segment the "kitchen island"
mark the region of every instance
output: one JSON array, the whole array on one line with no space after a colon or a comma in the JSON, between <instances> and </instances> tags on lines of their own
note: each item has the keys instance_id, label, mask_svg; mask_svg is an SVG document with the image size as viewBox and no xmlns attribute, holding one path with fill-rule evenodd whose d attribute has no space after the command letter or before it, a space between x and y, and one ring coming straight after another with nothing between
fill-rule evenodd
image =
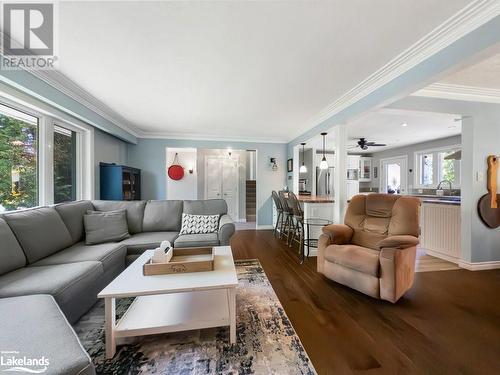
<instances>
[{"instance_id":1,"label":"kitchen island","mask_svg":"<svg viewBox=\"0 0 500 375\"><path fill-rule=\"evenodd\" d=\"M298 195L298 199L304 211L304 220L315 218L328 220L332 222L334 221L334 206L335 202L333 196L311 195ZM322 232L322 226L309 226L310 230L309 234L307 224L305 227L305 238L318 239ZM317 246L310 246L310 251L309 256L317 256Z\"/></svg>"}]
</instances>

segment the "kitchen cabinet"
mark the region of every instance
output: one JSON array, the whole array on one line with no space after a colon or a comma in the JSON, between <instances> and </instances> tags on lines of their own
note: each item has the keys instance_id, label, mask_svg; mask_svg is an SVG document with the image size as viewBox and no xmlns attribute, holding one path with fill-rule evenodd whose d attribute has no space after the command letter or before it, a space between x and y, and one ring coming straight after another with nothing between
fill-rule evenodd
<instances>
[{"instance_id":1,"label":"kitchen cabinet","mask_svg":"<svg viewBox=\"0 0 500 375\"><path fill-rule=\"evenodd\" d=\"M359 180L361 182L370 182L372 179L372 158L370 157L360 157L359 162L360 177Z\"/></svg>"},{"instance_id":2,"label":"kitchen cabinet","mask_svg":"<svg viewBox=\"0 0 500 375\"><path fill-rule=\"evenodd\" d=\"M426 203L424 202L421 207L421 247L425 250L427 254L456 263L461 259L461 225L460 204L452 204Z\"/></svg>"}]
</instances>

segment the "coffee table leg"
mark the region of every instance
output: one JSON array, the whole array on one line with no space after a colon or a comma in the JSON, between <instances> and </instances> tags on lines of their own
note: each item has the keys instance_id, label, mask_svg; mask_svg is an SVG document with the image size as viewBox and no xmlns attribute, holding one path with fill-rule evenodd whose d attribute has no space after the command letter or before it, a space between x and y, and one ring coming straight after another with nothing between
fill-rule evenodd
<instances>
[{"instance_id":1,"label":"coffee table leg","mask_svg":"<svg viewBox=\"0 0 500 375\"><path fill-rule=\"evenodd\" d=\"M230 343L232 344L236 343L236 289L234 288L231 288L227 289L228 299L229 309L230 329Z\"/></svg>"},{"instance_id":2,"label":"coffee table leg","mask_svg":"<svg viewBox=\"0 0 500 375\"><path fill-rule=\"evenodd\" d=\"M115 355L116 349L116 345L114 333L115 327L115 316L116 318L115 309L115 298L105 298L105 334L106 356L109 360L111 358Z\"/></svg>"}]
</instances>

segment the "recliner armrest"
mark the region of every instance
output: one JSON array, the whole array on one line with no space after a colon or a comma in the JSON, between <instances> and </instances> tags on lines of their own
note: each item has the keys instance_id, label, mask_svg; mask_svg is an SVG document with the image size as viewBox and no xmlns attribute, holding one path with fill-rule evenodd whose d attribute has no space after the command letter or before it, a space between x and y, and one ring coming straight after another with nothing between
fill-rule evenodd
<instances>
[{"instance_id":1,"label":"recliner armrest","mask_svg":"<svg viewBox=\"0 0 500 375\"><path fill-rule=\"evenodd\" d=\"M344 224L330 224L322 228L322 232L330 237L330 244L335 244L339 245L351 243L350 242L354 232L352 228Z\"/></svg>"},{"instance_id":2,"label":"recliner armrest","mask_svg":"<svg viewBox=\"0 0 500 375\"><path fill-rule=\"evenodd\" d=\"M409 235L397 235L395 236L391 236L384 239L380 241L377 245L380 250L384 248L388 248L403 249L415 246L419 244L419 238Z\"/></svg>"},{"instance_id":3,"label":"recliner armrest","mask_svg":"<svg viewBox=\"0 0 500 375\"><path fill-rule=\"evenodd\" d=\"M220 244L221 245L229 245L230 238L234 234L235 230L235 225L233 221L229 215L225 214L221 216L219 222L218 236Z\"/></svg>"}]
</instances>

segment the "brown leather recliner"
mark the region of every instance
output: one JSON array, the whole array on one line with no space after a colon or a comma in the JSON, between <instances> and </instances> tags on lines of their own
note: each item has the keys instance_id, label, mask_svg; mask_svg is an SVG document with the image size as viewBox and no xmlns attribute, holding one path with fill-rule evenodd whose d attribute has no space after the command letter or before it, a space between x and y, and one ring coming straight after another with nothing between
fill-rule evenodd
<instances>
[{"instance_id":1,"label":"brown leather recliner","mask_svg":"<svg viewBox=\"0 0 500 375\"><path fill-rule=\"evenodd\" d=\"M413 284L415 267L416 247L419 242L419 214L420 202L419 198L385 194L355 195L350 202L345 216L344 225L333 224L324 227L318 243L317 270L328 278L373 297L383 299L395 303Z\"/></svg>"}]
</instances>

